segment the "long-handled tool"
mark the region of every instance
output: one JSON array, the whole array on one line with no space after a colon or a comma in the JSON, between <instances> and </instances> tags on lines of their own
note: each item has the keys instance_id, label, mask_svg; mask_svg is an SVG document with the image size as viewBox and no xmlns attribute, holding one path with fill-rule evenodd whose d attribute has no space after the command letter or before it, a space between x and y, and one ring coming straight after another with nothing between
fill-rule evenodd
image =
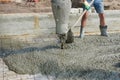
<instances>
[{"instance_id":1,"label":"long-handled tool","mask_svg":"<svg viewBox=\"0 0 120 80\"><path fill-rule=\"evenodd\" d=\"M69 27L69 30L68 30L66 43L72 43L74 40L73 36L72 29L73 28L77 25L83 16L87 11L87 9L85 9L77 20L74 24L73 26ZM94 1L95 0L92 0L89 5L91 6L89 7L91 7Z\"/></svg>"},{"instance_id":2,"label":"long-handled tool","mask_svg":"<svg viewBox=\"0 0 120 80\"><path fill-rule=\"evenodd\" d=\"M78 19L73 26L70 27L69 30L75 27L81 19L83 15L88 11L85 9ZM95 0L92 0L89 5L91 6L89 7L91 7L94 1Z\"/></svg>"}]
</instances>

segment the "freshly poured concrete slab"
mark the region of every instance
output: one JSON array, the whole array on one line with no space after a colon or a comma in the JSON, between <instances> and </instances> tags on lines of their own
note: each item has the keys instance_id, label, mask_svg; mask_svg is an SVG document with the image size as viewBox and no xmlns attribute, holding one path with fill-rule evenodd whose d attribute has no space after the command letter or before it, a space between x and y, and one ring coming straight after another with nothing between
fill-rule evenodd
<instances>
[{"instance_id":1,"label":"freshly poured concrete slab","mask_svg":"<svg viewBox=\"0 0 120 80\"><path fill-rule=\"evenodd\" d=\"M84 39L76 38L74 43L70 44L67 45L67 49L61 50L58 43L54 40L42 40L41 42L31 43L23 42L15 40L12 43L11 41L12 48L5 50L8 47L4 46L3 47L3 49L4 55L0 55L3 59L3 60L10 70L11 70L19 74L29 74L31 75L42 74L40 78L40 75L38 76L40 80L45 80L41 78L43 77L47 78L47 76L51 76L53 78L50 80L67 80L65 79L72 80L94 80L92 79L102 80L106 79L107 80L118 80L120 79L119 75L120 75L119 71L120 71L119 61L120 59L120 33L112 33L114 34L109 34L109 37L106 37L95 35L90 36L90 35L85 36ZM3 44L1 45L6 45L6 41L10 41L7 38L5 42L4 40L2 40Z\"/></svg>"},{"instance_id":2,"label":"freshly poured concrete slab","mask_svg":"<svg viewBox=\"0 0 120 80\"><path fill-rule=\"evenodd\" d=\"M49 16L45 14L39 14L36 16L42 16L43 17L39 17L39 21L38 23L38 19L31 14L26 15L30 17L26 17L25 13L23 16L19 15L15 16L11 13L9 18L6 18L3 15L0 21L1 21L2 26L1 35L13 35L11 36L17 35L19 35L13 38L10 37L4 38L0 38L0 64L1 62L0 69L0 79L9 80L15 79L18 80L67 80L65 79L72 80L91 80L95 79L100 80L119 80L120 78L120 65L120 61L119 63L120 57L120 36L119 29L120 31L119 24L119 11L115 11L115 13L113 13L109 11L109 12L110 13L106 12L106 20L109 27L108 30L109 30L109 37L105 37L97 35L86 35L84 39L76 38L75 36L75 40L74 43L70 44L67 45L67 49L61 50L59 44L55 37L54 39L47 36L46 35L53 34L55 33L48 32L43 30L46 29L50 31L56 28L55 27L55 24L52 24L52 18L54 23L54 20L51 13L50 12ZM97 33L99 34L99 20L96 13L92 13L94 14L90 14L86 28L86 34L90 34ZM72 25L75 21L75 19L81 14L72 14L70 22L71 21L70 25ZM73 30L75 34L79 34L79 23ZM46 20L51 20L51 22L48 27ZM27 37L27 35L33 35L34 33L34 38ZM15 17L12 19L16 21L11 21L10 17ZM26 26L21 23L28 25L29 22L29 27L24 27ZM42 25L45 27L43 27L39 25L46 23L46 25ZM3 26L7 24L10 25L14 25L12 26ZM41 35L38 33L41 33L42 37L40 36L35 37L37 35ZM5 20L7 19L8 23L3 21L3 19ZM18 16L21 17L17 20ZM22 38L21 35L25 35ZM40 22L43 20L43 23ZM34 20L36 24L34 24ZM24 31L28 30L28 32ZM112 32L114 34L110 34ZM19 23L21 26L18 25ZM18 28L17 30L16 25ZM12 23L15 22L15 24ZM11 28L11 30L8 29ZM111 13L113 14L108 14ZM112 26L114 25L115 27Z\"/></svg>"}]
</instances>

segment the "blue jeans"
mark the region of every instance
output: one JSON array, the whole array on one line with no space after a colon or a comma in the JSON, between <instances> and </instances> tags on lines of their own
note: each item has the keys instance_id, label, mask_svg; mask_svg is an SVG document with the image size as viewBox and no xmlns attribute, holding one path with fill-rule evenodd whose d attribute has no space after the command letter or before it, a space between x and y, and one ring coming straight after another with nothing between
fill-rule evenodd
<instances>
[{"instance_id":1,"label":"blue jeans","mask_svg":"<svg viewBox=\"0 0 120 80\"><path fill-rule=\"evenodd\" d=\"M104 9L103 0L94 0L94 1L93 5L97 13L104 13ZM86 0L90 3L92 1L90 0Z\"/></svg>"}]
</instances>

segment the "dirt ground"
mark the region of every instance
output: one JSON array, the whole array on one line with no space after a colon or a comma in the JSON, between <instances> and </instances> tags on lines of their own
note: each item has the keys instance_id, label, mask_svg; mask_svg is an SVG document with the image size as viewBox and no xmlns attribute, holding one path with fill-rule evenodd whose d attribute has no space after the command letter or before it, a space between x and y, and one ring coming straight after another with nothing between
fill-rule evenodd
<instances>
[{"instance_id":1,"label":"dirt ground","mask_svg":"<svg viewBox=\"0 0 120 80\"><path fill-rule=\"evenodd\" d=\"M120 0L103 0L104 2L105 11L106 10L115 10L118 9L116 10L120 9ZM73 7L79 7L80 6L79 2L81 1L79 0L72 0L73 4Z\"/></svg>"},{"instance_id":2,"label":"dirt ground","mask_svg":"<svg viewBox=\"0 0 120 80\"><path fill-rule=\"evenodd\" d=\"M45 12L43 13L47 12L51 12L50 2L46 2L48 3L44 2L38 2L35 6L34 3L27 3L26 5L26 2L18 3L14 2L10 2L8 3L0 3L0 14L4 14L15 13L38 13Z\"/></svg>"},{"instance_id":3,"label":"dirt ground","mask_svg":"<svg viewBox=\"0 0 120 80\"><path fill-rule=\"evenodd\" d=\"M39 2L35 5L33 4L35 3L30 3L30 6L29 3L27 5L26 2L18 3L12 2L4 3L0 3L0 13L4 14L13 13L34 13L38 12L36 13L47 12L51 12L51 4L50 0L46 0ZM110 10L116 10L120 9L120 0L104 0L104 3L105 9ZM79 0L73 0L73 4L72 2L73 7L79 7Z\"/></svg>"},{"instance_id":4,"label":"dirt ground","mask_svg":"<svg viewBox=\"0 0 120 80\"><path fill-rule=\"evenodd\" d=\"M44 75L49 75L55 78L53 79L56 80L120 80L120 33L112 33L114 34L109 34L109 37L104 37L97 35L90 35L84 37L86 38L81 39L77 37L75 37L75 42L67 45L67 49L61 50L60 48L60 44L58 44L58 40L52 39L54 40L47 39L41 40L41 38L34 39L32 39L37 41L37 43L29 43L12 40L12 42L8 39L4 40L2 44L4 47L0 49L3 51L4 54L0 56L3 57L4 61L8 66L10 70L17 72L15 73L24 74L31 74L40 73ZM8 47L8 44L12 44L10 45Z\"/></svg>"}]
</instances>

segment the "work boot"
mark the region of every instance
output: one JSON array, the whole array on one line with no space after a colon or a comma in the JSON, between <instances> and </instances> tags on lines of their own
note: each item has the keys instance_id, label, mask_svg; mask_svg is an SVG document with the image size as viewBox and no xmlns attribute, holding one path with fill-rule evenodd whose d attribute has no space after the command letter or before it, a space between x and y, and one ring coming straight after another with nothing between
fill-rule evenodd
<instances>
[{"instance_id":1,"label":"work boot","mask_svg":"<svg viewBox=\"0 0 120 80\"><path fill-rule=\"evenodd\" d=\"M84 29L81 25L80 30L80 36L78 37L83 38L84 36Z\"/></svg>"},{"instance_id":2,"label":"work boot","mask_svg":"<svg viewBox=\"0 0 120 80\"><path fill-rule=\"evenodd\" d=\"M100 26L100 28L101 36L105 36L108 37L107 30L107 26Z\"/></svg>"},{"instance_id":3,"label":"work boot","mask_svg":"<svg viewBox=\"0 0 120 80\"><path fill-rule=\"evenodd\" d=\"M66 43L73 43L74 41L74 37L73 33L71 29L69 29L69 31L67 33L67 38Z\"/></svg>"}]
</instances>

